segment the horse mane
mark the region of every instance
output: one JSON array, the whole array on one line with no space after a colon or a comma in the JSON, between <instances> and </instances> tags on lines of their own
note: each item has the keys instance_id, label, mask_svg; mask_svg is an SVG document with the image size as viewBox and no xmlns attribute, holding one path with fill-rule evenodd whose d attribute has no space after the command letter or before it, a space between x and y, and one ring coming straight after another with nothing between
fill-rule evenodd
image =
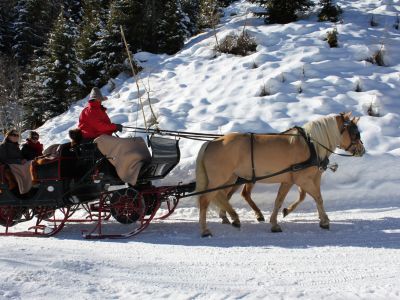
<instances>
[{"instance_id":1,"label":"horse mane","mask_svg":"<svg viewBox=\"0 0 400 300\"><path fill-rule=\"evenodd\" d=\"M314 144L318 156L321 160L330 155L329 151L322 147L318 144L319 143L323 145L332 151L336 148L339 144L341 140L341 136L337 125L336 116L326 116L310 122L306 123L303 127L305 131L312 139L318 141Z\"/></svg>"}]
</instances>

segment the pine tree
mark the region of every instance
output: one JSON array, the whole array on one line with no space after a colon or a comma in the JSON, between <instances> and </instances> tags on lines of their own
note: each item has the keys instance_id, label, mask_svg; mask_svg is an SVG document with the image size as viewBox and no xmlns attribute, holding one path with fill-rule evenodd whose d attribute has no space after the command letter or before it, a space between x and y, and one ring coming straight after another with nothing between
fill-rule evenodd
<instances>
[{"instance_id":1,"label":"pine tree","mask_svg":"<svg viewBox=\"0 0 400 300\"><path fill-rule=\"evenodd\" d=\"M235 0L219 0L218 3L219 1L219 6L224 7L226 7L233 3Z\"/></svg>"},{"instance_id":2,"label":"pine tree","mask_svg":"<svg viewBox=\"0 0 400 300\"><path fill-rule=\"evenodd\" d=\"M46 112L44 117L46 120L66 111L71 103L80 97L79 89L82 85L79 76L77 68L77 60L74 46L75 44L74 25L72 19L67 19L64 15L64 11L61 12L51 33L47 47L46 60L46 64L43 75L46 77L45 82L45 91L44 98L46 101Z\"/></svg>"},{"instance_id":3,"label":"pine tree","mask_svg":"<svg viewBox=\"0 0 400 300\"><path fill-rule=\"evenodd\" d=\"M69 19L71 19L73 24L76 25L76 29L82 21L83 19L83 1L79 0L63 0L63 6L64 16Z\"/></svg>"},{"instance_id":4,"label":"pine tree","mask_svg":"<svg viewBox=\"0 0 400 300\"><path fill-rule=\"evenodd\" d=\"M106 76L110 77L114 77L124 70L124 62L125 58L124 51L124 45L122 41L120 27L123 23L120 18L118 7L116 7L117 3L113 2L111 5L110 10L108 21L105 28L100 32L100 39L98 44L99 50L95 57L100 61L105 62L105 70Z\"/></svg>"},{"instance_id":5,"label":"pine tree","mask_svg":"<svg viewBox=\"0 0 400 300\"><path fill-rule=\"evenodd\" d=\"M1 1L0 4L0 53L9 54L11 54L11 42L13 34L11 25L12 23L12 12L15 5L14 1L9 0L11 1Z\"/></svg>"},{"instance_id":6,"label":"pine tree","mask_svg":"<svg viewBox=\"0 0 400 300\"><path fill-rule=\"evenodd\" d=\"M105 30L102 30L100 34L99 47L100 51L97 55L100 61L104 61L106 66L105 70L105 74L108 78L117 76L120 72L130 70L124 64L126 57L125 45L122 40L120 27L122 26L127 40L129 49L134 52L139 48L138 44L142 45L143 41L150 38L138 33L145 31L145 24L139 24L139 21L144 17L139 13L143 8L143 3L140 1L116 0L110 5L110 13ZM135 63L133 68L137 73L140 69ZM137 23L137 27L133 26Z\"/></svg>"},{"instance_id":7,"label":"pine tree","mask_svg":"<svg viewBox=\"0 0 400 300\"><path fill-rule=\"evenodd\" d=\"M158 52L164 52L168 54L173 54L180 50L183 46L186 33L186 27L183 22L184 20L184 15L181 8L180 4L175 0L168 0L163 2L163 13L160 19L157 32L159 42L158 47Z\"/></svg>"},{"instance_id":8,"label":"pine tree","mask_svg":"<svg viewBox=\"0 0 400 300\"><path fill-rule=\"evenodd\" d=\"M200 0L199 9L199 16L197 25L199 29L210 28L215 28L219 21L220 16L219 11L219 5L217 0Z\"/></svg>"},{"instance_id":9,"label":"pine tree","mask_svg":"<svg viewBox=\"0 0 400 300\"><path fill-rule=\"evenodd\" d=\"M256 0L252 2L258 3L267 10L265 14L265 22L270 24L275 23L284 24L292 22L297 20L298 18L297 14L301 12L305 12L315 4L310 0Z\"/></svg>"},{"instance_id":10,"label":"pine tree","mask_svg":"<svg viewBox=\"0 0 400 300\"><path fill-rule=\"evenodd\" d=\"M49 31L49 23L51 23L47 2L46 0L18 0L15 10L16 12L16 17L13 23L13 29L14 33L12 50L15 58L18 62L20 66L24 66L27 64L34 53L34 51L38 49L45 43L48 31Z\"/></svg>"},{"instance_id":11,"label":"pine tree","mask_svg":"<svg viewBox=\"0 0 400 300\"><path fill-rule=\"evenodd\" d=\"M81 75L80 77L85 87L82 92L85 94L94 86L100 86L105 84L104 75L104 69L106 68L105 61L101 60L98 53L101 49L101 43L99 40L101 31L104 30L105 26L100 17L101 11L101 7L99 6L97 1L86 1L84 5L84 20L80 29L80 35L78 38L76 47L77 51L77 57L79 61Z\"/></svg>"},{"instance_id":12,"label":"pine tree","mask_svg":"<svg viewBox=\"0 0 400 300\"><path fill-rule=\"evenodd\" d=\"M23 115L21 103L19 97L19 92L21 88L21 75L20 70L16 61L12 57L4 55L0 55L0 123L1 129L6 130L14 127L18 129L21 129L22 115Z\"/></svg>"},{"instance_id":13,"label":"pine tree","mask_svg":"<svg viewBox=\"0 0 400 300\"><path fill-rule=\"evenodd\" d=\"M341 14L342 14L342 10L339 5L334 5L331 0L319 0L319 5L323 7L322 8L318 16L319 21L325 21L336 22L338 21Z\"/></svg>"},{"instance_id":14,"label":"pine tree","mask_svg":"<svg viewBox=\"0 0 400 300\"><path fill-rule=\"evenodd\" d=\"M122 26L128 43L130 46L132 51L135 52L139 49L143 49L143 45L147 40L152 38L147 35L149 29L149 25L146 21L146 19L151 18L151 12L145 10L145 6L151 6L155 0L150 0L145 2L140 0L115 0L111 5L111 12L110 20L113 26L119 29L120 26Z\"/></svg>"},{"instance_id":15,"label":"pine tree","mask_svg":"<svg viewBox=\"0 0 400 300\"><path fill-rule=\"evenodd\" d=\"M25 74L25 79L23 85L23 93L22 91L24 110L24 127L34 129L42 125L48 118L49 113L47 107L49 104L47 97L51 92L46 85L47 75L48 73L45 66L47 65L46 56L39 56L33 58Z\"/></svg>"},{"instance_id":16,"label":"pine tree","mask_svg":"<svg viewBox=\"0 0 400 300\"><path fill-rule=\"evenodd\" d=\"M185 24L188 30L189 34L189 36L198 33L199 30L197 24L198 26L198 21L200 4L200 0L181 0L182 9L184 13L187 17Z\"/></svg>"}]
</instances>

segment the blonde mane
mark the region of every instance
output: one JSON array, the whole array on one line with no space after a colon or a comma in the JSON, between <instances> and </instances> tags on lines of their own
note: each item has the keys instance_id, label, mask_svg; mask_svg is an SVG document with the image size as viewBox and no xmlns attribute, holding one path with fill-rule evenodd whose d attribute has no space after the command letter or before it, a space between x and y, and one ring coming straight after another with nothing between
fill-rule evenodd
<instances>
[{"instance_id":1,"label":"blonde mane","mask_svg":"<svg viewBox=\"0 0 400 300\"><path fill-rule=\"evenodd\" d=\"M306 133L309 134L312 139L318 141L318 143L314 143L319 159L323 159L331 154L329 152L318 144L319 143L330 149L332 151L339 145L341 140L341 136L338 128L335 116L328 116L306 123L303 127Z\"/></svg>"}]
</instances>

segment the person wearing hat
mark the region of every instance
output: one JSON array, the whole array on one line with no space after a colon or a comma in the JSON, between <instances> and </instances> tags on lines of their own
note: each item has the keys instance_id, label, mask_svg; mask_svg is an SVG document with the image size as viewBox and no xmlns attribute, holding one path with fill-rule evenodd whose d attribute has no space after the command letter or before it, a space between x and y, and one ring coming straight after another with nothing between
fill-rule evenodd
<instances>
[{"instance_id":1,"label":"person wearing hat","mask_svg":"<svg viewBox=\"0 0 400 300\"><path fill-rule=\"evenodd\" d=\"M104 98L99 89L100 88L94 87L91 92L89 96L89 102L80 114L78 127L81 131L83 140L92 140L98 137L103 134L110 135L114 132L118 131L121 132L122 130L122 125L112 123L106 112L106 108L102 105L102 101L106 100L106 96Z\"/></svg>"},{"instance_id":2,"label":"person wearing hat","mask_svg":"<svg viewBox=\"0 0 400 300\"><path fill-rule=\"evenodd\" d=\"M0 145L0 163L7 164L24 164L27 160L23 158L21 150L20 151L18 140L19 142L19 134L17 130L13 129L7 132L4 139Z\"/></svg>"},{"instance_id":3,"label":"person wearing hat","mask_svg":"<svg viewBox=\"0 0 400 300\"><path fill-rule=\"evenodd\" d=\"M29 138L27 138L25 143L23 144L21 149L23 157L28 160L32 160L35 158L43 155L43 146L39 141L39 135L36 131L31 131L29 135Z\"/></svg>"}]
</instances>

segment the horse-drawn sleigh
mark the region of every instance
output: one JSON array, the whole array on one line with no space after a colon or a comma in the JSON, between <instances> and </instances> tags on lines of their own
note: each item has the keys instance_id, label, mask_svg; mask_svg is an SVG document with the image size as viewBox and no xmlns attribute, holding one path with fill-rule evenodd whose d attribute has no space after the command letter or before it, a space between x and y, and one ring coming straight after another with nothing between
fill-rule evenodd
<instances>
[{"instance_id":1,"label":"horse-drawn sleigh","mask_svg":"<svg viewBox=\"0 0 400 300\"><path fill-rule=\"evenodd\" d=\"M162 179L178 164L180 157L178 140L155 136L151 136L148 141L152 151L151 159L145 162L140 172L135 186L128 185L120 179L107 157L101 154L96 143L86 143L71 147L61 148L54 157L41 164L32 163L32 173L35 177L36 185L28 194L20 195L16 192L11 191L6 178L9 171L6 165L0 165L0 224L4 229L2 235L29 236L50 236L59 232L68 222L81 223L94 223L94 228L83 234L87 238L122 238L134 235L146 228L155 216L162 203L166 203L166 213L158 218L165 218L172 213L181 197L194 189L194 183L183 185L154 187L151 180ZM132 226L125 233L104 233L103 225L113 219L122 224Z\"/></svg>"},{"instance_id":2,"label":"horse-drawn sleigh","mask_svg":"<svg viewBox=\"0 0 400 300\"><path fill-rule=\"evenodd\" d=\"M141 169L135 185L127 184L121 180L106 156L100 153L95 143L81 144L66 151L61 151L59 156L41 165L35 165L33 172L37 177L37 186L28 196L20 197L10 191L6 181L7 165L0 166L0 224L4 229L3 235L30 236L50 236L56 234L69 222L93 224L91 229L82 234L87 238L124 238L132 236L144 230L155 217L162 203L166 205L165 213L157 218L165 218L173 212L180 199L189 196L199 195L201 236L212 235L206 225L206 217L208 205L212 200L221 210L220 216L227 220L224 212L228 212L233 221L232 225L240 227L239 217L229 203L229 199L238 186L245 184L245 197L248 202L252 202L250 195L251 187L257 182L281 184L271 217L272 231L281 231L277 221L277 214L289 189L295 184L299 187L300 197L291 208L296 207L299 202L303 201L306 193L311 195L316 202L322 228L329 228L329 220L324 209L320 188L321 176L329 161L328 157L338 147L351 153L351 156L362 156L365 152L357 125L358 119L351 119L350 113L342 115L325 117L307 124L303 127L294 127L282 133L272 134L229 134L224 136L170 131L152 132L176 137L170 138L153 135L148 139L152 154L151 159L147 161ZM177 138L212 139L201 148L196 163L196 182L167 186L153 186L152 180L164 178L179 162L180 152ZM117 223L126 224L130 228L121 233L105 233L105 223ZM85 212L78 217L74 217L79 212ZM20 229L23 224L27 224L24 229Z\"/></svg>"}]
</instances>

